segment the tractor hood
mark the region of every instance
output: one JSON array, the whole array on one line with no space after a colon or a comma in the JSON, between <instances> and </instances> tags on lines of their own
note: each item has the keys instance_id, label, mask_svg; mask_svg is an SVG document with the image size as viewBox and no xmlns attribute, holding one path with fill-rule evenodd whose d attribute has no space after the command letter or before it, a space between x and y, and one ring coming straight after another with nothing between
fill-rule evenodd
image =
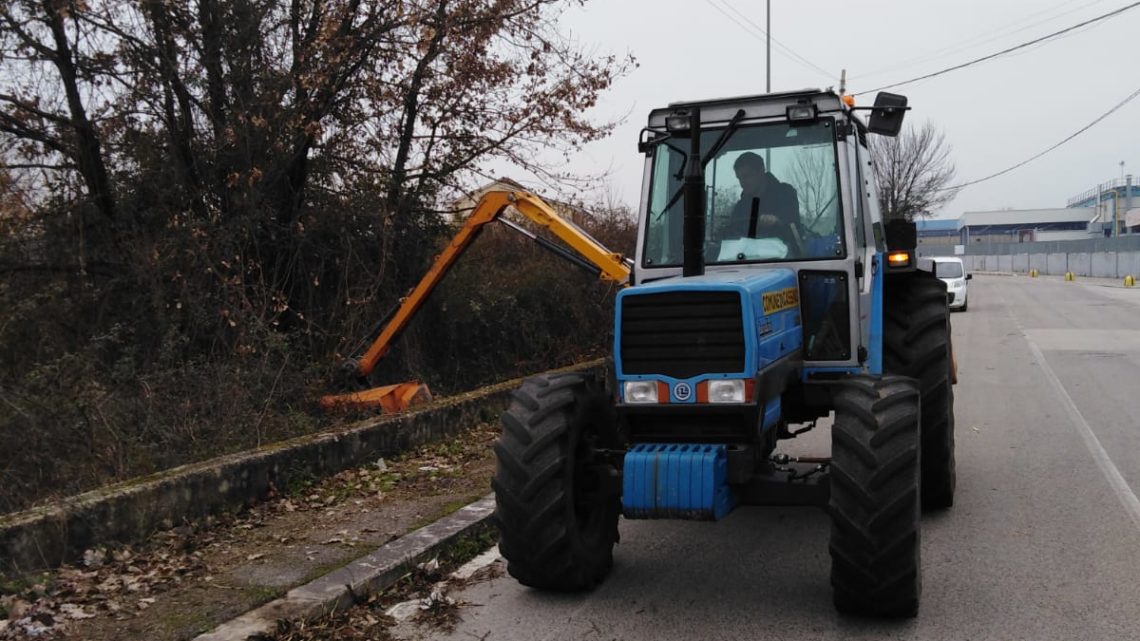
<instances>
[{"instance_id":1,"label":"tractor hood","mask_svg":"<svg viewBox=\"0 0 1140 641\"><path fill-rule=\"evenodd\" d=\"M725 270L694 277L664 279L628 288L620 292L617 298L614 351L615 369L619 380L658 380L674 389L682 382L694 390L704 381L719 378L742 378L751 380L772 363L800 349L802 338L798 291L795 272L790 269L774 267L758 269ZM673 396L672 402L690 402L690 398Z\"/></svg>"}]
</instances>

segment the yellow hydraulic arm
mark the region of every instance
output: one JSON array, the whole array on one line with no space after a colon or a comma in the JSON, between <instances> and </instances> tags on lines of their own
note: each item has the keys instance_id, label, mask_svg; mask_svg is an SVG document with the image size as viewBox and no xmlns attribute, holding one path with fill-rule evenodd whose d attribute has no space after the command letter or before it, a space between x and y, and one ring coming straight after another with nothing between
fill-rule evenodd
<instances>
[{"instance_id":1,"label":"yellow hydraulic arm","mask_svg":"<svg viewBox=\"0 0 1140 641\"><path fill-rule=\"evenodd\" d=\"M522 191L492 190L483 195L462 227L419 282L401 302L398 308L363 355L350 364L356 376L362 378L370 374L427 299L430 294L487 223L497 220L504 211L511 207L533 222L546 228L573 250L569 257L577 263L583 259L598 270L601 279L624 285L628 283L630 272L629 264L621 255L610 251L570 222L563 219L546 203L536 195ZM320 402L325 408L340 407L378 408L388 411L397 411L430 399L430 392L418 380L351 393L323 397ZM530 236L525 230L502 219L514 229ZM568 252L556 247L555 251L565 256Z\"/></svg>"}]
</instances>

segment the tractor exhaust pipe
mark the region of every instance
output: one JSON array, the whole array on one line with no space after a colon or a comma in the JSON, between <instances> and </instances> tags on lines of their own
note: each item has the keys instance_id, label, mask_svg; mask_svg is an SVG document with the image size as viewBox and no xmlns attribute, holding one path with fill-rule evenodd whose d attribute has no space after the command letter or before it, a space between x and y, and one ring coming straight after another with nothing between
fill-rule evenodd
<instances>
[{"instance_id":1,"label":"tractor exhaust pipe","mask_svg":"<svg viewBox=\"0 0 1140 641\"><path fill-rule=\"evenodd\" d=\"M705 187L700 147L700 109L692 108L689 115L689 127L690 149L683 186L683 277L698 276L704 274L705 211L704 213Z\"/></svg>"}]
</instances>

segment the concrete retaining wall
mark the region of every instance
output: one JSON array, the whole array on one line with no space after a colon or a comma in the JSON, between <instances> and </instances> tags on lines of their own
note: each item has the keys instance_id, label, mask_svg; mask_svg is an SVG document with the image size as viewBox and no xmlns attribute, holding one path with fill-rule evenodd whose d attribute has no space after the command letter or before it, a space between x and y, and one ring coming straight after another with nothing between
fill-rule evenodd
<instances>
[{"instance_id":1,"label":"concrete retaining wall","mask_svg":"<svg viewBox=\"0 0 1140 641\"><path fill-rule=\"evenodd\" d=\"M1117 276L1122 278L1126 275L1132 275L1137 278L1140 278L1140 251L1133 253L1119 253L1117 256Z\"/></svg>"},{"instance_id":2,"label":"concrete retaining wall","mask_svg":"<svg viewBox=\"0 0 1140 641\"><path fill-rule=\"evenodd\" d=\"M1068 254L1064 253L1051 253L1046 256L1046 269L1044 273L1055 274L1064 274L1068 269Z\"/></svg>"},{"instance_id":3,"label":"concrete retaining wall","mask_svg":"<svg viewBox=\"0 0 1140 641\"><path fill-rule=\"evenodd\" d=\"M984 244L971 245L966 248L969 253L960 257L969 271L980 271L1026 273L1032 268L1043 274L1062 275L1071 270L1076 276L1086 276L1123 279L1127 274L1140 278L1140 235L1129 235L1116 238L1088 238L1079 240L1049 241L1022 243Z\"/></svg>"},{"instance_id":4,"label":"concrete retaining wall","mask_svg":"<svg viewBox=\"0 0 1140 641\"><path fill-rule=\"evenodd\" d=\"M1098 252L1091 255L1091 276L1105 278L1117 278L1117 253Z\"/></svg>"},{"instance_id":5,"label":"concrete retaining wall","mask_svg":"<svg viewBox=\"0 0 1140 641\"><path fill-rule=\"evenodd\" d=\"M1068 253L1068 270L1078 276L1086 277L1091 275L1091 254L1087 252Z\"/></svg>"},{"instance_id":6,"label":"concrete retaining wall","mask_svg":"<svg viewBox=\"0 0 1140 641\"><path fill-rule=\"evenodd\" d=\"M1031 269L1037 269L1040 274L1063 275L1069 270L1079 277L1093 277L1121 279L1130 274L1140 279L1140 251L1082 251L1060 252L1024 251L1020 253L1006 254L969 254L961 257L968 271L977 271L1026 273Z\"/></svg>"},{"instance_id":7,"label":"concrete retaining wall","mask_svg":"<svg viewBox=\"0 0 1140 641\"><path fill-rule=\"evenodd\" d=\"M461 396L441 400L417 410L358 423L337 430L301 437L248 452L230 455L103 488L48 505L0 517L0 571L22 571L51 567L81 556L84 550L106 542L135 542L180 523L252 504L266 495L270 487L285 488L294 480L319 478L454 435L477 422L492 419L508 405L511 392L521 384L516 379ZM605 364L598 360L566 370L601 372Z\"/></svg>"}]
</instances>

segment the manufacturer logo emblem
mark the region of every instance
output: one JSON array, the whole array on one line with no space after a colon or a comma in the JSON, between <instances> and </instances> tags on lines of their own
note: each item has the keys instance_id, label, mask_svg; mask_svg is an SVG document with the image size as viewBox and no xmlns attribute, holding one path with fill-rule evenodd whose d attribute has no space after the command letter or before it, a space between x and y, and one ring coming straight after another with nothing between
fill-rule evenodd
<instances>
[{"instance_id":1,"label":"manufacturer logo emblem","mask_svg":"<svg viewBox=\"0 0 1140 641\"><path fill-rule=\"evenodd\" d=\"M685 401L689 400L692 394L692 388L688 383L680 382L675 385L673 389L674 396L680 401Z\"/></svg>"}]
</instances>

